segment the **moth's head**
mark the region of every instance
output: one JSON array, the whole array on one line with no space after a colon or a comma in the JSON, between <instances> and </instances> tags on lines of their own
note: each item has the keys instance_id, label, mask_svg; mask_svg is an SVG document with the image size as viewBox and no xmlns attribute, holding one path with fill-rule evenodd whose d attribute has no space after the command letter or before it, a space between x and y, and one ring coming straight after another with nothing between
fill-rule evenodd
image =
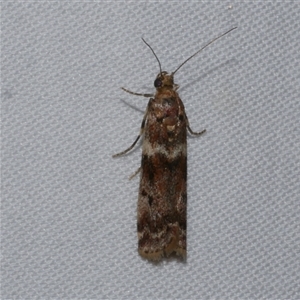
<instances>
[{"instance_id":1,"label":"moth's head","mask_svg":"<svg viewBox=\"0 0 300 300\"><path fill-rule=\"evenodd\" d=\"M157 90L158 89L165 87L168 87L173 88L174 84L173 75L173 73L169 74L165 71L161 71L157 76L154 82L154 86Z\"/></svg>"}]
</instances>

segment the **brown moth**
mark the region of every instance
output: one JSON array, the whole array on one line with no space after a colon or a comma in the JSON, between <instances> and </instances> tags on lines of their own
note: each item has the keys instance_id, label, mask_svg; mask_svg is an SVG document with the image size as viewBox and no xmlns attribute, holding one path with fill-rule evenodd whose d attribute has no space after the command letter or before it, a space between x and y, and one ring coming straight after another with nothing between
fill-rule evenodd
<instances>
[{"instance_id":1,"label":"brown moth","mask_svg":"<svg viewBox=\"0 0 300 300\"><path fill-rule=\"evenodd\" d=\"M173 253L184 258L186 257L186 235L187 223L186 219L187 199L187 131L193 135L201 135L206 131L196 132L191 130L184 106L177 92L179 86L174 83L174 74L189 60L213 42L235 29L234 27L211 41L186 60L173 72L169 74L161 69L161 64L152 47L143 39L144 43L151 49L158 62L160 70L153 84L156 89L155 95L134 93L124 88L121 89L131 94L150 98L141 126L140 133L132 145L124 151L113 156L114 157L121 156L128 152L134 147L141 136L143 135L141 168L137 171L141 172L137 214L138 252L142 257L152 260L159 260L164 256L168 256Z\"/></svg>"}]
</instances>

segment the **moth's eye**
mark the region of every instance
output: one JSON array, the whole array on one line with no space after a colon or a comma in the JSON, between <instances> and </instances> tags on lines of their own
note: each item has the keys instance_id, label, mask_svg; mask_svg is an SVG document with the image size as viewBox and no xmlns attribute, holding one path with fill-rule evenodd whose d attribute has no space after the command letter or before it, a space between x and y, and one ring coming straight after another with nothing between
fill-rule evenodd
<instances>
[{"instance_id":1,"label":"moth's eye","mask_svg":"<svg viewBox=\"0 0 300 300\"><path fill-rule=\"evenodd\" d=\"M162 80L158 78L156 80L155 78L154 84L155 88L161 87L162 85Z\"/></svg>"}]
</instances>

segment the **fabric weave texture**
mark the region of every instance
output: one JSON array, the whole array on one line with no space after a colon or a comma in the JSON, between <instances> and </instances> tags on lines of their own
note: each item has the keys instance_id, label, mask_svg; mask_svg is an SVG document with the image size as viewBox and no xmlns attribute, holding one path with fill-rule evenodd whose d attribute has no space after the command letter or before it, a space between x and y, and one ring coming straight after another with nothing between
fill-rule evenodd
<instances>
[{"instance_id":1,"label":"fabric weave texture","mask_svg":"<svg viewBox=\"0 0 300 300\"><path fill-rule=\"evenodd\" d=\"M300 293L300 150L300 50L300 4L296 1L278 1L182 2L172 1L150 2L2 2L1 7L1 159L1 299L282 299L300 299ZM128 177L139 167L141 156L140 143L130 154L113 160L112 155L128 148L139 132L147 99L124 93L119 87L142 93L154 93L153 82L159 70L155 57L142 41L141 36L152 46L166 71L172 72L188 57L212 39L234 26L238 28L197 55L176 73L175 80L180 86L179 92L193 131L208 130L202 137L188 137L188 255L186 263L171 257L157 264L142 260L137 253L136 210L139 181L138 176L129 181Z\"/></svg>"}]
</instances>

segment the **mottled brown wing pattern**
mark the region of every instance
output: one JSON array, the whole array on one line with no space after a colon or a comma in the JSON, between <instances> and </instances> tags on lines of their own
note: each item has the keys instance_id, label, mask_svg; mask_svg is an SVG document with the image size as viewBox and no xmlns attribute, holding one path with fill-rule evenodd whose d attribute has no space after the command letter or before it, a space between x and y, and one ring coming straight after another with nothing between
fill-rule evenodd
<instances>
[{"instance_id":1,"label":"mottled brown wing pattern","mask_svg":"<svg viewBox=\"0 0 300 300\"><path fill-rule=\"evenodd\" d=\"M170 255L173 252L183 257L186 255L186 207L187 195L186 190L187 168L187 145L186 140L187 130L187 126L183 103L176 92L172 90L163 90L148 102L148 110L144 132L143 150L141 168L141 175L139 196L138 203L138 223L139 251L140 255L148 259L159 260L161 257Z\"/></svg>"}]
</instances>

